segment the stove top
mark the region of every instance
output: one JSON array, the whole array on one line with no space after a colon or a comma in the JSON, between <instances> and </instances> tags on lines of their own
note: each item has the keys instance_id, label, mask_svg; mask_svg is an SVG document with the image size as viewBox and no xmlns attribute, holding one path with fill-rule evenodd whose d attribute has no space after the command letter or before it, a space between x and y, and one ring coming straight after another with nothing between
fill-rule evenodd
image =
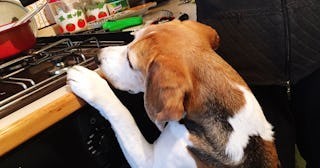
<instances>
[{"instance_id":1,"label":"stove top","mask_svg":"<svg viewBox=\"0 0 320 168\"><path fill-rule=\"evenodd\" d=\"M121 32L115 33L103 32L91 33L75 34L70 34L51 37L45 37L37 38L37 42L34 47L24 53L5 60L0 61L0 119L15 111L46 95L59 88L65 85L66 81L66 72L68 68L74 65L81 65L91 69L96 69L97 67L96 62L95 64L96 53L99 48L115 45L125 45L134 39L130 34L130 32Z\"/></svg>"}]
</instances>

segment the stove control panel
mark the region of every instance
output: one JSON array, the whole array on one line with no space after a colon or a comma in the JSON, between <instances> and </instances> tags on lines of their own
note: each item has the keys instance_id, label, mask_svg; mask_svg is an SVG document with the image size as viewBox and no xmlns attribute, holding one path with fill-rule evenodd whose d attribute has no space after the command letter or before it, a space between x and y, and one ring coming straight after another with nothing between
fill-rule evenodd
<instances>
[{"instance_id":1,"label":"stove control panel","mask_svg":"<svg viewBox=\"0 0 320 168\"><path fill-rule=\"evenodd\" d=\"M109 168L115 167L124 168L129 166L123 155L110 124L107 120L106 120L94 109L88 105L80 110L81 115L78 116L77 120L77 125L81 139L83 143L83 147L87 152L87 153L96 165L94 166L100 167Z\"/></svg>"}]
</instances>

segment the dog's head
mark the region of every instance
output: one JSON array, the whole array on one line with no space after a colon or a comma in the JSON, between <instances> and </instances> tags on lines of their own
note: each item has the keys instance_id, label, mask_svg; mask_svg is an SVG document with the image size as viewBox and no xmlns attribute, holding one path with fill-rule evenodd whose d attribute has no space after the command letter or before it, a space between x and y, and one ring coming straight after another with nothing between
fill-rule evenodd
<instances>
[{"instance_id":1,"label":"dog's head","mask_svg":"<svg viewBox=\"0 0 320 168\"><path fill-rule=\"evenodd\" d=\"M199 58L197 53L207 51L211 52L219 46L219 37L216 31L210 27L193 21L173 21L167 23L149 26L139 31L135 35L135 39L129 44L125 46L109 47L101 49L98 55L101 65L101 69L109 82L117 89L128 91L132 93L145 92L145 107L150 119L157 123L163 123L167 121L179 120L183 117L185 109L185 102L188 96L194 87L194 78L192 74L194 70L194 66Z\"/></svg>"}]
</instances>

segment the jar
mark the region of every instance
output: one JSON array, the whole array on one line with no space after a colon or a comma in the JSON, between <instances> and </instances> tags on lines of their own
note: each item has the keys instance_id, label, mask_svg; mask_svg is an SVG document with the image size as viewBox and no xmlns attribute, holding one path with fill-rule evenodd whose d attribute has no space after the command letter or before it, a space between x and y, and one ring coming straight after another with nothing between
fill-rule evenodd
<instances>
[{"instance_id":1,"label":"jar","mask_svg":"<svg viewBox=\"0 0 320 168\"><path fill-rule=\"evenodd\" d=\"M125 10L129 8L129 4L127 0L107 0L107 5L110 15L113 15L117 13Z\"/></svg>"},{"instance_id":2,"label":"jar","mask_svg":"<svg viewBox=\"0 0 320 168\"><path fill-rule=\"evenodd\" d=\"M61 33L73 33L85 30L87 29L87 23L84 12L82 2L79 0L49 0L48 3L51 12L56 22L59 26L59 29Z\"/></svg>"},{"instance_id":3,"label":"jar","mask_svg":"<svg viewBox=\"0 0 320 168\"><path fill-rule=\"evenodd\" d=\"M107 18L105 17L109 16L109 12L107 8L107 4L105 0L91 0L91 2L87 2L85 5L86 17L87 22L91 22L102 19L103 18Z\"/></svg>"}]
</instances>

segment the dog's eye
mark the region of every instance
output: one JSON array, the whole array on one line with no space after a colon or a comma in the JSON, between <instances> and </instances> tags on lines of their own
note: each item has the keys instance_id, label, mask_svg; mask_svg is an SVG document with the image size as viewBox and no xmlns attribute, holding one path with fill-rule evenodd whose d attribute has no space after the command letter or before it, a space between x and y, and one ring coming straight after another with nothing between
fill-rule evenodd
<instances>
[{"instance_id":1,"label":"dog's eye","mask_svg":"<svg viewBox=\"0 0 320 168\"><path fill-rule=\"evenodd\" d=\"M129 65L130 68L133 69L133 67L129 58L129 55L127 51L127 58Z\"/></svg>"}]
</instances>

